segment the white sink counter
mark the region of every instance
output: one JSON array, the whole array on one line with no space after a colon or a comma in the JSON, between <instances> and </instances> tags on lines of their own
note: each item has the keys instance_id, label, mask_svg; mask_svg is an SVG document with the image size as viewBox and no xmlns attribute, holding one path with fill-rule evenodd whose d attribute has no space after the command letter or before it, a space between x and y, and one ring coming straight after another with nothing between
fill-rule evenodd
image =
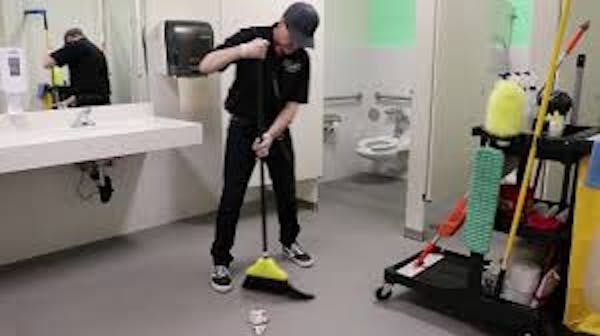
<instances>
[{"instance_id":1,"label":"white sink counter","mask_svg":"<svg viewBox=\"0 0 600 336\"><path fill-rule=\"evenodd\" d=\"M109 158L202 144L202 124L154 116L152 104L134 104L93 107L90 118L96 125L76 128L71 127L83 109L23 113L18 115L0 115L0 173L7 173Z\"/></svg>"}]
</instances>

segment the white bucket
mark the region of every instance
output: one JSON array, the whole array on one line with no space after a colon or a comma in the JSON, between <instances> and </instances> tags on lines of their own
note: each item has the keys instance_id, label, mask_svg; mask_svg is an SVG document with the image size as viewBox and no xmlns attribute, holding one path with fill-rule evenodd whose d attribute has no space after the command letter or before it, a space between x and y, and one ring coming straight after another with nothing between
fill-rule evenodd
<instances>
[{"instance_id":1,"label":"white bucket","mask_svg":"<svg viewBox=\"0 0 600 336\"><path fill-rule=\"evenodd\" d=\"M505 300L525 306L529 306L531 303L533 299L533 295L529 293L524 293L513 290L507 287L505 287L502 294L502 298Z\"/></svg>"},{"instance_id":2,"label":"white bucket","mask_svg":"<svg viewBox=\"0 0 600 336\"><path fill-rule=\"evenodd\" d=\"M541 268L538 264L529 261L517 260L510 268L504 285L503 298L509 301L529 306L534 296L540 281L542 272Z\"/></svg>"}]
</instances>

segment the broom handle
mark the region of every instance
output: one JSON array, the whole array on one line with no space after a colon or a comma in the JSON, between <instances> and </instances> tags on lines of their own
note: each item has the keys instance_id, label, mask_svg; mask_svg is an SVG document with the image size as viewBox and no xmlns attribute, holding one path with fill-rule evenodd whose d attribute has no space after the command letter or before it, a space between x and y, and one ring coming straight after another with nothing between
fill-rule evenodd
<instances>
[{"instance_id":1,"label":"broom handle","mask_svg":"<svg viewBox=\"0 0 600 336\"><path fill-rule=\"evenodd\" d=\"M268 238L267 234L266 209L265 185L264 178L264 162L261 158L260 163L260 179L261 187L260 185L261 191L261 206L262 228L263 252L265 255L268 254Z\"/></svg>"},{"instance_id":2,"label":"broom handle","mask_svg":"<svg viewBox=\"0 0 600 336\"><path fill-rule=\"evenodd\" d=\"M264 109L264 65L262 60L257 60L257 124L258 138L262 140L262 136L265 130ZM263 253L266 257L268 253L268 242L266 200L265 182L264 159L260 158L259 161L260 169L260 178L261 210L262 232Z\"/></svg>"},{"instance_id":3,"label":"broom handle","mask_svg":"<svg viewBox=\"0 0 600 336\"><path fill-rule=\"evenodd\" d=\"M560 23L559 30L556 36L549 70L547 76L547 82L549 84L545 87L541 106L538 112L536 125L528 158L523 181L522 182L517 204L512 222L511 228L502 263L502 273L505 273L508 267L509 261L513 251L516 237L523 212L535 160L537 156L537 142L542 134L544 122L549 104L550 97L555 80L555 75L558 65L562 42L564 38L570 13L572 0L564 0Z\"/></svg>"}]
</instances>

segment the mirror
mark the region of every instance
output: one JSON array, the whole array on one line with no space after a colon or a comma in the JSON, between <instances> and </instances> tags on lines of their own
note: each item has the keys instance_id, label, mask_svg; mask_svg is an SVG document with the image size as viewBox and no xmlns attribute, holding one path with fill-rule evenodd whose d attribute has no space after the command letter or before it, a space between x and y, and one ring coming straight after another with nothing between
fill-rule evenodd
<instances>
[{"instance_id":1,"label":"mirror","mask_svg":"<svg viewBox=\"0 0 600 336\"><path fill-rule=\"evenodd\" d=\"M95 55L103 55L108 69L107 75L110 86L110 104L122 104L142 102L149 100L142 31L145 14L145 0L0 0L0 46L24 48L25 54L28 90L24 104L27 111L42 110L52 105L51 97L59 97L63 101L77 91L77 74L71 73L80 71L70 63L53 72L43 67L48 50L55 51L64 47L65 32L73 28L80 28L86 39L101 51ZM82 56L77 53L72 53L75 62L79 62ZM53 81L58 84L59 89L51 89L50 85ZM47 19L47 31L46 31L44 13ZM88 105L95 105L93 98ZM94 67L86 66L87 71ZM90 64L102 64L102 61Z\"/></svg>"}]
</instances>

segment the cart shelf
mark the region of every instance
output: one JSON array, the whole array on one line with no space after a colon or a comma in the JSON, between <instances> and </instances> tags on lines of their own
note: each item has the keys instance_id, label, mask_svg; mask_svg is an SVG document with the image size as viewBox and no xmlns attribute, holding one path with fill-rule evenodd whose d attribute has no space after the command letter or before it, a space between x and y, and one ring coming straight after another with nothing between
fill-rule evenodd
<instances>
[{"instance_id":1,"label":"cart shelf","mask_svg":"<svg viewBox=\"0 0 600 336\"><path fill-rule=\"evenodd\" d=\"M544 335L542 330L545 318L542 310L537 310L500 299L485 296L479 289L479 282L476 286L473 281L479 281L480 277L473 278L473 270L480 268L476 265L482 261L473 256L469 257L448 251L443 251L444 257L441 261L412 278L402 275L398 271L418 258L418 254L396 265L390 267L385 270L385 282L391 284L400 284L406 287L414 289L421 293L426 293L430 297L443 304L458 314L479 320L484 323L490 323L508 330L518 331L518 335Z\"/></svg>"},{"instance_id":2,"label":"cart shelf","mask_svg":"<svg viewBox=\"0 0 600 336\"><path fill-rule=\"evenodd\" d=\"M569 164L577 163L581 158L589 154L593 146L593 142L587 139L593 136L600 133L600 127L567 126L563 137L556 138L543 136L538 141L538 149L537 158L544 160L549 160ZM527 155L533 134L529 133L522 133L513 137L499 137L489 134L483 127L479 126L472 129L472 135L480 138L482 145L490 145L504 151L506 155L523 157Z\"/></svg>"}]
</instances>

